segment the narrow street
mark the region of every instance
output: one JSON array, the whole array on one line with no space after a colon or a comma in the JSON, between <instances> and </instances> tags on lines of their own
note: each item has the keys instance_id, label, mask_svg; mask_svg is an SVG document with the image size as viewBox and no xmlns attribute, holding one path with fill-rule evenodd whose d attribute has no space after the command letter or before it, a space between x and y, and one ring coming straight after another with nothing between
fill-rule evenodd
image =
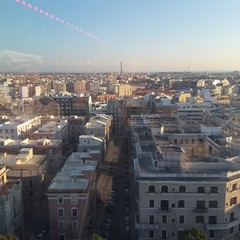
<instances>
[{"instance_id":1,"label":"narrow street","mask_svg":"<svg viewBox=\"0 0 240 240\"><path fill-rule=\"evenodd\" d=\"M117 240L121 240L136 239L136 233L134 227L134 212L133 210L135 205L133 184L132 163L129 141L128 137L117 137L109 143L109 147L104 160L100 167L101 173L97 182L97 194L98 198L97 205L96 233L108 240L112 239ZM111 225L107 223L111 221Z\"/></svg>"}]
</instances>

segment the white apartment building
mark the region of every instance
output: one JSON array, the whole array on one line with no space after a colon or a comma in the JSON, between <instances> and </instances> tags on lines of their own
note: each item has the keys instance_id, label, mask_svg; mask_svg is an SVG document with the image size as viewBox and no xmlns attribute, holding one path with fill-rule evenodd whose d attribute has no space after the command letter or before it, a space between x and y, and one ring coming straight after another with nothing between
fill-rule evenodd
<instances>
[{"instance_id":1,"label":"white apartment building","mask_svg":"<svg viewBox=\"0 0 240 240\"><path fill-rule=\"evenodd\" d=\"M0 124L0 139L12 139L16 140L20 139L24 139L30 134L36 130L41 124L41 117L37 116L37 117L31 119L23 118L16 118L8 121L2 124Z\"/></svg>"},{"instance_id":2,"label":"white apartment building","mask_svg":"<svg viewBox=\"0 0 240 240\"><path fill-rule=\"evenodd\" d=\"M84 131L86 135L93 135L96 137L102 138L103 139L107 142L108 142L110 137L111 131L112 117L107 115L102 114L98 114L90 119L89 122L86 123L85 127L85 131Z\"/></svg>"},{"instance_id":3,"label":"white apartment building","mask_svg":"<svg viewBox=\"0 0 240 240\"><path fill-rule=\"evenodd\" d=\"M88 152L90 150L98 150L100 153L101 158L103 157L104 153L104 141L100 138L98 138L93 135L83 135L79 136L78 152Z\"/></svg>"}]
</instances>

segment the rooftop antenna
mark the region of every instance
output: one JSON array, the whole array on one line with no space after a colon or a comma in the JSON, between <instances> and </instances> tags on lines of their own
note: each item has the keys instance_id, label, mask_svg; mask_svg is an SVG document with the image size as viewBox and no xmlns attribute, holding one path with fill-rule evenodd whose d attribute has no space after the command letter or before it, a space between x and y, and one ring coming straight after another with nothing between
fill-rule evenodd
<instances>
[{"instance_id":1,"label":"rooftop antenna","mask_svg":"<svg viewBox=\"0 0 240 240\"><path fill-rule=\"evenodd\" d=\"M122 74L122 62L120 62L120 77Z\"/></svg>"}]
</instances>

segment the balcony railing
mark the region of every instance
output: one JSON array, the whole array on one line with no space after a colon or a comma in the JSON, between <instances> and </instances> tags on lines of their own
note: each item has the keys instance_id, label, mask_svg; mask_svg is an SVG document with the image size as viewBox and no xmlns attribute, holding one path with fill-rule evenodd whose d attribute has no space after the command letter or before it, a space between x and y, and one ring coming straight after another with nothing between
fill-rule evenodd
<instances>
[{"instance_id":1,"label":"balcony railing","mask_svg":"<svg viewBox=\"0 0 240 240\"><path fill-rule=\"evenodd\" d=\"M158 229L159 228L159 224L155 223L156 224L150 224L146 223L146 224L139 223L135 223L135 225L136 229L141 230L151 230Z\"/></svg>"},{"instance_id":2,"label":"balcony railing","mask_svg":"<svg viewBox=\"0 0 240 240\"><path fill-rule=\"evenodd\" d=\"M240 224L240 218L237 219L233 221L228 223L216 224L207 224L207 230L226 230L231 228L239 224Z\"/></svg>"}]
</instances>

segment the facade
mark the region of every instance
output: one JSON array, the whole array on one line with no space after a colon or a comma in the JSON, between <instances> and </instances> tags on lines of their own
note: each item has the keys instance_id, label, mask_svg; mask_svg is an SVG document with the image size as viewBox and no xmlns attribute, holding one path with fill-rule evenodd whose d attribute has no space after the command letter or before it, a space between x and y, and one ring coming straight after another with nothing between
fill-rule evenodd
<instances>
[{"instance_id":1,"label":"facade","mask_svg":"<svg viewBox=\"0 0 240 240\"><path fill-rule=\"evenodd\" d=\"M47 194L48 198L50 230L49 231L50 239L68 240L81 239L85 236L88 237L87 226L88 228L88 221L87 217L89 208L94 204L95 208L95 203L94 194L92 190L95 186L95 177L96 161L78 159L80 155L73 154L68 159L60 172L56 175L48 189Z\"/></svg>"},{"instance_id":2,"label":"facade","mask_svg":"<svg viewBox=\"0 0 240 240\"><path fill-rule=\"evenodd\" d=\"M88 152L92 150L96 150L99 151L99 160L101 160L103 158L104 154L104 141L100 138L98 138L93 135L82 135L80 136L79 137L78 152Z\"/></svg>"},{"instance_id":3,"label":"facade","mask_svg":"<svg viewBox=\"0 0 240 240\"><path fill-rule=\"evenodd\" d=\"M24 139L34 131L40 126L41 126L41 119L38 115L37 117L31 119L19 118L15 118L2 124L0 124L0 138L5 139L16 139L14 140L20 139Z\"/></svg>"},{"instance_id":4,"label":"facade","mask_svg":"<svg viewBox=\"0 0 240 240\"><path fill-rule=\"evenodd\" d=\"M67 120L61 119L59 120L61 121L52 121L48 122L45 124L31 135L31 139L39 140L40 139L59 140L63 141L62 142L62 144L63 154L65 154L67 150L68 151L69 151L68 140L68 125Z\"/></svg>"},{"instance_id":5,"label":"facade","mask_svg":"<svg viewBox=\"0 0 240 240\"><path fill-rule=\"evenodd\" d=\"M93 135L96 137L102 138L107 144L110 138L112 121L112 117L107 115L101 114L97 114L97 115L93 117L86 123L85 128L85 134L88 135Z\"/></svg>"},{"instance_id":6,"label":"facade","mask_svg":"<svg viewBox=\"0 0 240 240\"><path fill-rule=\"evenodd\" d=\"M57 95L52 98L59 104L59 115L62 116L72 116L70 115L84 116L89 117L89 113L91 110L92 103L92 99L91 96L87 96L63 95Z\"/></svg>"},{"instance_id":7,"label":"facade","mask_svg":"<svg viewBox=\"0 0 240 240\"><path fill-rule=\"evenodd\" d=\"M24 216L26 218L32 218L39 217L41 213L42 205L42 201L44 197L44 194L50 181L48 178L47 164L48 158L44 155L33 155L33 149L29 148L22 148L18 155L9 154L5 153L0 158L0 164L6 166L9 170L7 173L7 177L10 179L18 180L19 178L22 182L22 192L23 196Z\"/></svg>"},{"instance_id":8,"label":"facade","mask_svg":"<svg viewBox=\"0 0 240 240\"><path fill-rule=\"evenodd\" d=\"M122 135L124 131L124 124L126 123L127 117L126 109L125 109L123 100L117 99L113 100L110 100L107 105L107 114L111 115L112 117L112 130L115 135Z\"/></svg>"},{"instance_id":9,"label":"facade","mask_svg":"<svg viewBox=\"0 0 240 240\"><path fill-rule=\"evenodd\" d=\"M7 235L12 234L16 235L19 239L24 239L24 235L23 210L22 187L22 183L21 180L13 180L7 179L7 169L5 166L1 166L0 169L0 234L2 234Z\"/></svg>"},{"instance_id":10,"label":"facade","mask_svg":"<svg viewBox=\"0 0 240 240\"><path fill-rule=\"evenodd\" d=\"M41 139L36 140L28 139L28 138L24 140L14 140L10 139L0 140L0 151L1 153L14 154L18 154L21 148L32 148L33 150L33 154L36 155L44 155L48 156L49 160L47 166L48 172L54 174L61 168L63 164L62 149L62 142L61 140L57 140Z\"/></svg>"},{"instance_id":11,"label":"facade","mask_svg":"<svg viewBox=\"0 0 240 240\"><path fill-rule=\"evenodd\" d=\"M240 203L239 199L240 167L239 153L234 152L230 149L219 135L219 128L211 128L208 126L199 125L197 132L190 132L191 127L196 128L193 123L189 122L184 125L181 121L177 123L173 121L163 129L159 131L159 127L164 120L159 117L153 115L151 116L132 116L131 123L132 135L134 172L136 187L137 210L135 218L135 227L137 230L139 239L143 240L148 239L168 239L177 240L184 229L189 229L193 227L201 228L208 235L208 239L216 240L219 239L239 239L240 212L238 210ZM183 130L188 127L188 132Z\"/></svg>"},{"instance_id":12,"label":"facade","mask_svg":"<svg viewBox=\"0 0 240 240\"><path fill-rule=\"evenodd\" d=\"M77 146L79 142L79 136L83 134L84 134L84 126L86 122L85 119L85 117L81 116L76 116L76 115L74 116L64 117L65 121L66 119L68 123L68 136L69 144L71 148L72 151L77 151Z\"/></svg>"}]
</instances>

